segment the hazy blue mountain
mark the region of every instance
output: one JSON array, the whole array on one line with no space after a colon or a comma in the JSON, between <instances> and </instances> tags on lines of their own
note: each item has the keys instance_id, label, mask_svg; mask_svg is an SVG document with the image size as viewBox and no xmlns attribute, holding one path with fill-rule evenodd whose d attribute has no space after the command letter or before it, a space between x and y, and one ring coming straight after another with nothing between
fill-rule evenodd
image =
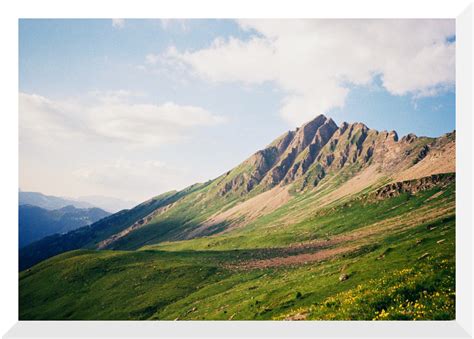
<instances>
[{"instance_id":1,"label":"hazy blue mountain","mask_svg":"<svg viewBox=\"0 0 474 339\"><path fill-rule=\"evenodd\" d=\"M99 243L104 240L117 233L122 231L138 220L145 217L157 209L175 201L183 196L183 193L171 191L153 198L129 210L123 210L99 220L91 225L78 228L63 234L55 234L45 237L26 246L20 249L19 260L19 269L23 270L45 259L64 252L81 248L96 248Z\"/></svg>"},{"instance_id":2,"label":"hazy blue mountain","mask_svg":"<svg viewBox=\"0 0 474 339\"><path fill-rule=\"evenodd\" d=\"M65 198L55 196L51 196L43 194L39 192L29 192L19 191L19 205L31 205L43 208L43 209L52 210L59 209L68 206L73 206L77 208L88 208L97 207L92 204L87 202Z\"/></svg>"},{"instance_id":3,"label":"hazy blue mountain","mask_svg":"<svg viewBox=\"0 0 474 339\"><path fill-rule=\"evenodd\" d=\"M84 226L91 224L111 214L99 208L94 208L78 209L71 205L55 210L48 210L37 206L29 205L19 205L19 246L21 248L33 242L53 234L62 234L78 228Z\"/></svg>"}]
</instances>

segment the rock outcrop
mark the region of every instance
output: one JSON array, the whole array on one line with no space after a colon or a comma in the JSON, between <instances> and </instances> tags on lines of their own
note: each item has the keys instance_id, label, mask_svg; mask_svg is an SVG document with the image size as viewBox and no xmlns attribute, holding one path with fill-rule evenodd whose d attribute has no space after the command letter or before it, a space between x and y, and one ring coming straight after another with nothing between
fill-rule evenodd
<instances>
[{"instance_id":1,"label":"rock outcrop","mask_svg":"<svg viewBox=\"0 0 474 339\"><path fill-rule=\"evenodd\" d=\"M442 188L455 181L455 173L450 173L448 174L436 174L431 176L413 180L392 183L382 187L376 190L373 195L376 199L381 200L392 197L398 196L404 193L415 194L419 192L431 189L435 187L439 187Z\"/></svg>"}]
</instances>

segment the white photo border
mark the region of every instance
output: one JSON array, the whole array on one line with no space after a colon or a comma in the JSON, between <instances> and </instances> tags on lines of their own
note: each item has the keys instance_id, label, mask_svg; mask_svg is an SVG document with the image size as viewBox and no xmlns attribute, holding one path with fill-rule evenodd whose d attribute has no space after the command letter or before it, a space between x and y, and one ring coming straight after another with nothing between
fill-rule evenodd
<instances>
[{"instance_id":1,"label":"white photo border","mask_svg":"<svg viewBox=\"0 0 474 339\"><path fill-rule=\"evenodd\" d=\"M2 106L0 130L2 162L0 181L2 189L0 199L3 209L1 245L2 275L0 332L4 333L12 326L4 338L32 337L115 337L119 338L164 337L313 337L472 337L472 279L473 173L473 134L474 128L472 115L473 5L469 0L446 1L401 0L397 1L363 0L336 0L330 1L286 0L177 0L171 1L123 0L109 1L87 0L20 0L7 4L3 3L0 13L0 40L2 44L2 61L0 65L0 78ZM44 321L18 321L18 124L18 18L108 18L112 17L143 18L360 18L456 18L456 230L456 321L395 322L339 321L276 322L272 321L189 321L185 322L93 321Z\"/></svg>"}]
</instances>

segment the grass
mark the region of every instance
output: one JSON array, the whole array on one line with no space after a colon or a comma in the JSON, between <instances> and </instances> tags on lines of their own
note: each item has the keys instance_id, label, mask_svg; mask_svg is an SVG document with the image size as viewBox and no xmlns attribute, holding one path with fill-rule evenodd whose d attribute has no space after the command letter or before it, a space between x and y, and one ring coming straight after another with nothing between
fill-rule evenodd
<instances>
[{"instance_id":1,"label":"grass","mask_svg":"<svg viewBox=\"0 0 474 339\"><path fill-rule=\"evenodd\" d=\"M222 235L190 240L147 245L133 251L106 251L78 250L56 256L20 273L20 319L213 319L217 320L244 319L454 319L454 261L455 226L454 207L454 184L439 193L439 188L412 195L405 194L381 201L360 198L319 209L314 206L315 200L309 194L296 197L283 207L251 223L246 227ZM301 252L317 251L310 248L295 251L295 244L327 240L330 248L354 247L348 252L319 261L302 262L294 265L251 269L241 265L254 260L276 259ZM137 237L129 248L141 246ZM159 229L157 224L146 232L151 234ZM331 241L345 237L353 236L340 242ZM185 220L190 216L185 214L176 219ZM340 282L341 275L348 278Z\"/></svg>"},{"instance_id":2,"label":"grass","mask_svg":"<svg viewBox=\"0 0 474 339\"><path fill-rule=\"evenodd\" d=\"M306 308L301 308L280 316L275 319L292 319L297 318L301 319L336 320L365 320L369 319L378 320L420 320L424 319L439 320L451 320L455 318L455 297L454 264L447 259L440 260L438 258L427 263L416 263L414 267L395 271L379 279L371 279L367 283L358 285L356 287L329 297Z\"/></svg>"}]
</instances>

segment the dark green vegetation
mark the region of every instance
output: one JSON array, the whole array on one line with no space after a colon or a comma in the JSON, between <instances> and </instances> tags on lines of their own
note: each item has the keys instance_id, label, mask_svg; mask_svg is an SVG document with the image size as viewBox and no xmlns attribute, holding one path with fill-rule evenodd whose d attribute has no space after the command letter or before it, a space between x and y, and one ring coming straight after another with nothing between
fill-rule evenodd
<instances>
[{"instance_id":1,"label":"dark green vegetation","mask_svg":"<svg viewBox=\"0 0 474 339\"><path fill-rule=\"evenodd\" d=\"M30 205L19 205L19 246L21 248L29 244L46 236L58 233L65 233L83 226L91 224L111 214L98 208L90 208L78 209L71 205L55 210L49 210Z\"/></svg>"},{"instance_id":2,"label":"dark green vegetation","mask_svg":"<svg viewBox=\"0 0 474 339\"><path fill-rule=\"evenodd\" d=\"M252 240L257 232L237 236L249 249L231 250L231 240L224 241L217 250L198 250L219 239L215 236L176 243L176 250L171 243L131 252L117 251L93 251L81 250L67 253L48 260L20 274L20 319L286 319L454 319L454 249L455 231L454 208L454 183L442 190L435 188L412 195L407 193L380 201L372 200L367 196L322 210L295 226L302 235L304 230L313 231L308 238L321 239L329 243L326 249L349 248L349 251L319 260L286 264L284 258L321 252L319 248L297 248L288 245L288 240L277 232L268 241L271 245ZM351 239L334 242L338 235L353 235ZM276 260L275 266L264 266L266 260ZM264 249L250 249L257 243ZM347 280L339 281L342 274L347 276ZM261 262L261 268L250 263Z\"/></svg>"},{"instance_id":3,"label":"dark green vegetation","mask_svg":"<svg viewBox=\"0 0 474 339\"><path fill-rule=\"evenodd\" d=\"M119 212L89 226L61 235L52 236L31 244L20 252L20 319L454 319L455 166L455 132L436 138L417 137L411 134L399 139L395 132L375 131L360 123L336 125L331 119L320 116L295 131L289 131L233 169L213 180L191 186L181 191L165 193L131 209Z\"/></svg>"}]
</instances>

